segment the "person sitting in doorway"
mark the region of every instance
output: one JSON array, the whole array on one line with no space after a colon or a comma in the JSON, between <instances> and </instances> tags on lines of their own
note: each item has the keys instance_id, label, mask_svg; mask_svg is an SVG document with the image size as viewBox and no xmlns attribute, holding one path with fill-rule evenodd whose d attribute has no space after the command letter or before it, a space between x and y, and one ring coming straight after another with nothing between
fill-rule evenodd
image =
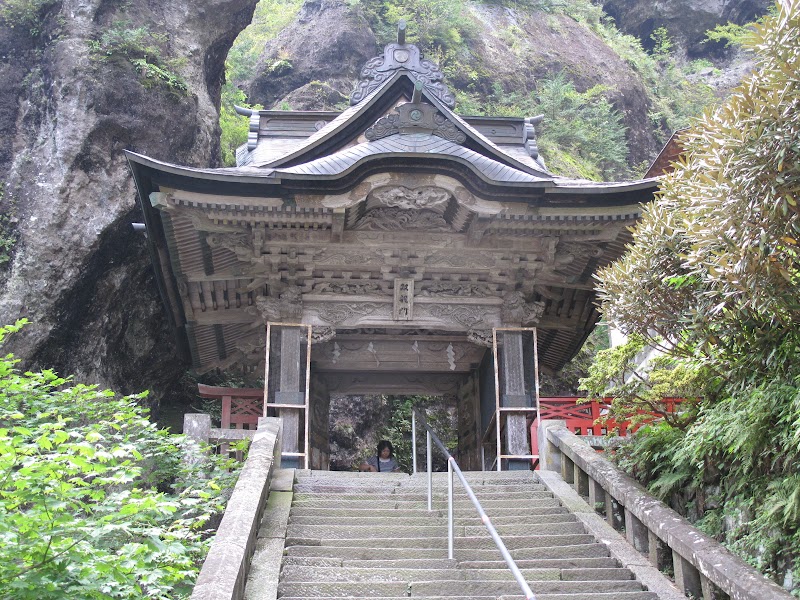
<instances>
[{"instance_id":1,"label":"person sitting in doorway","mask_svg":"<svg viewBox=\"0 0 800 600\"><path fill-rule=\"evenodd\" d=\"M393 447L390 441L386 440L381 440L377 446L377 454L367 459L360 467L360 471L365 472L400 472L400 467L393 457Z\"/></svg>"}]
</instances>

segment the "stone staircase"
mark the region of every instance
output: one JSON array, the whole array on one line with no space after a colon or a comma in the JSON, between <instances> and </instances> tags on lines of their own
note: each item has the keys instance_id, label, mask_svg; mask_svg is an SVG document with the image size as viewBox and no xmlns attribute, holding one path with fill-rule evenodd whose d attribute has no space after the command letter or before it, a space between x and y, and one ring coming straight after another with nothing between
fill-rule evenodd
<instances>
[{"instance_id":1,"label":"stone staircase","mask_svg":"<svg viewBox=\"0 0 800 600\"><path fill-rule=\"evenodd\" d=\"M460 484L455 479L455 560L447 560L447 519L446 474L434 474L434 511L427 512L427 475L381 474L298 471L286 536L277 598L288 600L302 600L314 598L429 599L473 598L478 600L523 598L522 593ZM466 476L538 600L654 600L660 596L648 590L611 556L608 547L587 533L584 525L550 493L533 472L470 472Z\"/></svg>"}]
</instances>

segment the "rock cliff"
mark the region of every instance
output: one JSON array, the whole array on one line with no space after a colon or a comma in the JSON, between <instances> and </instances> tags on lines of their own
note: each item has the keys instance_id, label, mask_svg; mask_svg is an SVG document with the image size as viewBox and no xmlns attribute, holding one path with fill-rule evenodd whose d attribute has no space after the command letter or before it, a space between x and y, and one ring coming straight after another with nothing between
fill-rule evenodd
<instances>
[{"instance_id":1,"label":"rock cliff","mask_svg":"<svg viewBox=\"0 0 800 600\"><path fill-rule=\"evenodd\" d=\"M122 150L130 149L163 159L192 165L213 165L218 153L217 111L227 49L251 17L256 0L196 0L192 2L114 2L110 0L19 0L4 7L0 15L0 164L4 239L11 239L11 259L3 266L0 317L4 323L25 317L32 322L5 347L22 359L25 367L47 367L126 392L153 389L157 398L171 392L186 368L178 360L154 281L143 239L132 233L130 222L136 220L135 189Z\"/></svg>"},{"instance_id":2,"label":"rock cliff","mask_svg":"<svg viewBox=\"0 0 800 600\"><path fill-rule=\"evenodd\" d=\"M640 161L654 156L660 147L648 115L652 108L641 80L632 67L591 30L565 15L513 9L491 4L469 3L467 18L474 29L456 68L443 62L450 87L463 90L471 90L486 96L499 87L505 93L527 94L535 89L537 81L565 71L578 90L583 91L596 85L608 86L611 100L624 117L631 154ZM379 44L360 8L339 0L310 0L304 4L296 20L266 45L252 79L240 83L250 101L268 107L312 110L331 109L336 102L346 102L364 63L379 52Z\"/></svg>"},{"instance_id":3,"label":"rock cliff","mask_svg":"<svg viewBox=\"0 0 800 600\"><path fill-rule=\"evenodd\" d=\"M664 27L675 42L692 57L722 50L719 45L704 43L706 31L729 21L739 24L751 22L766 12L773 3L765 0L670 0L666 1L638 0L610 0L603 3L603 9L613 19L621 30L640 39L645 48L653 48L651 36L656 29Z\"/></svg>"}]
</instances>

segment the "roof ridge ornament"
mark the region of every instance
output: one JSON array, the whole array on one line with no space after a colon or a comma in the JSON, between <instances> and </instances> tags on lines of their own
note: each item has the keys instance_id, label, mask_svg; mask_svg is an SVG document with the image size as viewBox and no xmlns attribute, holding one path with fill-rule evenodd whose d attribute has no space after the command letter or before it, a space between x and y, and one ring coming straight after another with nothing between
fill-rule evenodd
<instances>
[{"instance_id":1,"label":"roof ridge ornament","mask_svg":"<svg viewBox=\"0 0 800 600\"><path fill-rule=\"evenodd\" d=\"M397 71L407 71L415 81L422 81L428 93L434 96L450 109L455 108L455 97L443 82L444 76L438 65L432 61L423 58L419 49L415 44L406 43L405 37L406 31L406 22L402 19L398 25L398 39L396 43L391 43L386 45L382 56L377 56L369 60L363 67L360 75L361 79L352 93L350 99L350 105L356 105L387 80Z\"/></svg>"},{"instance_id":2,"label":"roof ridge ornament","mask_svg":"<svg viewBox=\"0 0 800 600\"><path fill-rule=\"evenodd\" d=\"M378 119L373 126L366 130L364 134L367 140L372 141L400 133L425 133L437 136L458 144L463 144L466 140L466 135L449 120L433 105L421 102L421 92L424 86L423 82L416 80L412 101L397 106L394 112Z\"/></svg>"}]
</instances>

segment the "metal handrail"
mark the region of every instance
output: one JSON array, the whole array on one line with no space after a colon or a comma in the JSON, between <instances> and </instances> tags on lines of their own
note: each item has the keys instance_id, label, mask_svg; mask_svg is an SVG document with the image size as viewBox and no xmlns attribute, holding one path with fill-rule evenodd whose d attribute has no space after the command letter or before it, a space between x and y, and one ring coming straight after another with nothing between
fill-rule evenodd
<instances>
[{"instance_id":1,"label":"metal handrail","mask_svg":"<svg viewBox=\"0 0 800 600\"><path fill-rule=\"evenodd\" d=\"M527 600L535 600L535 595L525 580L511 555L481 505L454 458L428 424L425 418L412 408L412 453L414 470L416 474L417 457L416 444L416 418L419 417L426 431L427 459L428 503L428 511L432 511L432 457L431 444L432 440L447 458L448 473L448 559L454 559L454 554L453 475L454 471L458 476L469 498L475 507L482 522L486 527L512 574L521 588Z\"/></svg>"}]
</instances>

